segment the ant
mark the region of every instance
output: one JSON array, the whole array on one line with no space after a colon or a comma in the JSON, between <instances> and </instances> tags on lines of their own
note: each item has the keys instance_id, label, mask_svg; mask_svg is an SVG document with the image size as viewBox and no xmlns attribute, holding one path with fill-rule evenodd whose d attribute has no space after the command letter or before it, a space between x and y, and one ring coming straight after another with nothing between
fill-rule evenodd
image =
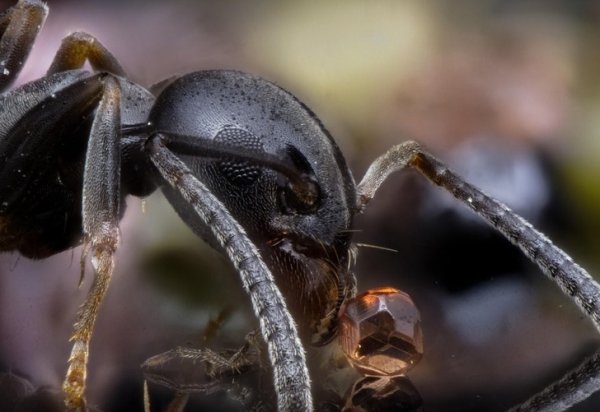
<instances>
[{"instance_id":1,"label":"ant","mask_svg":"<svg viewBox=\"0 0 600 412\"><path fill-rule=\"evenodd\" d=\"M327 344L338 334L339 311L356 296L356 281L350 269L353 260L352 223L355 215L364 211L382 183L393 173L411 167L458 198L517 246L565 291L600 330L600 286L562 250L507 207L463 180L412 140L395 146L373 162L357 185L340 150L316 115L290 93L263 79L237 71L217 70L196 72L166 80L149 89L131 82L115 57L92 35L74 32L64 39L45 77L11 90L49 10L40 0L20 0L0 16L0 251L17 251L26 257L40 259L82 244L85 258L90 255L95 279L74 326L72 351L63 387L67 410L85 410L86 365L94 323L110 282L119 240L119 225L126 195L144 197L160 188L177 213L194 232L230 259L251 299L270 358L279 411L312 410L311 386L302 343L309 339L315 345ZM572 403L582 399L576 387L570 390ZM87 60L93 72L81 69ZM274 279L284 288L282 294Z\"/></svg>"}]
</instances>

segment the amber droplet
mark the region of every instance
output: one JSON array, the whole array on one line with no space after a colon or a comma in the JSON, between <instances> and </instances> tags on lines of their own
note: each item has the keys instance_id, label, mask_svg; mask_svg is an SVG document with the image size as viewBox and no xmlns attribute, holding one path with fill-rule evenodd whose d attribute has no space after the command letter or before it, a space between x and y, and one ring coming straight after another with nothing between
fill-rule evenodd
<instances>
[{"instance_id":1,"label":"amber droplet","mask_svg":"<svg viewBox=\"0 0 600 412\"><path fill-rule=\"evenodd\" d=\"M357 370L364 375L383 376L395 376L403 374L419 362L423 353L423 341L420 316L419 312L408 294L393 288L386 287L367 291L348 301L340 312L339 327L339 337L342 348L348 359Z\"/></svg>"}]
</instances>

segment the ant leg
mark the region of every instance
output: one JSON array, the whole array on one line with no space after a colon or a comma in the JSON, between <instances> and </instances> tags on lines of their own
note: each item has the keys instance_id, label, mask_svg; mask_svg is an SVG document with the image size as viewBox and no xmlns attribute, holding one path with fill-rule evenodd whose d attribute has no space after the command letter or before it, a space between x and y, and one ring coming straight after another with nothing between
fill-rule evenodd
<instances>
[{"instance_id":1,"label":"ant leg","mask_svg":"<svg viewBox=\"0 0 600 412\"><path fill-rule=\"evenodd\" d=\"M221 378L228 378L245 373L243 369L260 364L260 355L258 338L253 331L246 336L246 343L235 352L230 351L216 352L208 348L198 348L178 347L151 357L143 362L142 367L144 375L147 380L161 385L173 390L183 392L201 392L216 386ZM183 372L186 367L193 368L196 375L199 368L203 370L206 380L192 381L182 379ZM177 365L177 377L170 376L173 369L173 365Z\"/></svg>"},{"instance_id":2,"label":"ant leg","mask_svg":"<svg viewBox=\"0 0 600 412\"><path fill-rule=\"evenodd\" d=\"M384 180L392 173L410 166L416 169L435 184L449 191L454 197L463 202L509 240L521 249L526 256L539 266L544 273L558 284L561 288L593 322L600 332L600 285L582 268L573 261L571 257L555 245L544 235L502 203L488 196L472 185L466 182L433 156L427 152L416 142L409 141L392 148L372 163L358 187L357 191L359 211L364 209Z\"/></svg>"},{"instance_id":3,"label":"ant leg","mask_svg":"<svg viewBox=\"0 0 600 412\"><path fill-rule=\"evenodd\" d=\"M267 344L274 375L274 384L277 395L279 411L312 411L312 400L304 350L298 336L295 324L267 266L262 259L256 247L250 240L241 226L229 213L225 207L201 182L197 180L185 164L166 147L162 141L163 136L159 134L150 139L148 149L151 160L166 183L172 186L195 210L197 214L211 230L241 277L243 287L250 296L255 313L259 320L262 335Z\"/></svg>"},{"instance_id":4,"label":"ant leg","mask_svg":"<svg viewBox=\"0 0 600 412\"><path fill-rule=\"evenodd\" d=\"M454 197L463 202L509 240L521 249L526 256L539 266L541 270L561 288L589 318L600 332L600 285L566 253L552 243L545 235L533 228L531 224L519 216L502 203L488 196L474 186L466 182L433 156L426 152L417 142L409 141L392 148L373 162L357 188L357 209L363 211L381 184L391 173L410 167L415 168L435 184L449 191ZM563 390L562 395L569 394L574 399L576 395L589 380L582 376L579 384ZM600 378L594 370L596 388L600 386ZM560 387L561 381L556 386Z\"/></svg>"},{"instance_id":5,"label":"ant leg","mask_svg":"<svg viewBox=\"0 0 600 412\"><path fill-rule=\"evenodd\" d=\"M19 0L17 4L0 14L0 92L8 88L17 77L22 68L48 13L48 9L46 5L38 0Z\"/></svg>"},{"instance_id":6,"label":"ant leg","mask_svg":"<svg viewBox=\"0 0 600 412\"><path fill-rule=\"evenodd\" d=\"M260 367L260 344L257 330L246 334L244 345L236 351L226 350L219 353L207 348L192 348L178 347L154 356L148 359L141 365L145 380L173 390L176 393L167 410L182 410L191 393L199 393L208 395L219 390L227 390L230 397L235 397L236 388L239 383L235 383L242 375ZM237 398L243 404L245 409L251 410L254 396L245 396L245 400ZM249 391L243 391L248 395Z\"/></svg>"},{"instance_id":7,"label":"ant leg","mask_svg":"<svg viewBox=\"0 0 600 412\"><path fill-rule=\"evenodd\" d=\"M111 278L114 266L114 256L119 242L120 172L120 153L119 140L120 118L120 100L121 94L118 81L109 75L103 77L104 92L97 109L88 144L84 172L82 204L83 229L85 242L90 244L91 262L95 272L95 279L87 297L79 312L72 337L73 346L69 360L69 366L63 386L66 397L65 402L68 410L80 411L85 410L84 394L89 346L94 325L100 305L104 298Z\"/></svg>"},{"instance_id":8,"label":"ant leg","mask_svg":"<svg viewBox=\"0 0 600 412\"><path fill-rule=\"evenodd\" d=\"M537 264L546 275L557 283L560 287L592 321L600 332L600 285L566 253L552 243L546 236L539 232L528 222L500 202L488 196L453 172L445 165L423 149L418 143L410 141L393 147L372 163L357 189L358 197L357 206L359 210L363 210L372 198L383 181L392 173L410 166L416 169L435 184L449 191L454 197L463 202L515 245L519 247L527 257Z\"/></svg>"},{"instance_id":9,"label":"ant leg","mask_svg":"<svg viewBox=\"0 0 600 412\"><path fill-rule=\"evenodd\" d=\"M587 358L576 368L568 373L558 381L552 384L520 405L510 409L509 412L557 411L566 410L578 403L586 399L600 389L600 351L599 351Z\"/></svg>"},{"instance_id":10,"label":"ant leg","mask_svg":"<svg viewBox=\"0 0 600 412\"><path fill-rule=\"evenodd\" d=\"M49 75L63 71L81 68L87 59L92 67L97 71L108 72L118 76L125 76L125 71L115 57L93 36L84 32L73 32L63 39L61 44L47 73Z\"/></svg>"}]
</instances>

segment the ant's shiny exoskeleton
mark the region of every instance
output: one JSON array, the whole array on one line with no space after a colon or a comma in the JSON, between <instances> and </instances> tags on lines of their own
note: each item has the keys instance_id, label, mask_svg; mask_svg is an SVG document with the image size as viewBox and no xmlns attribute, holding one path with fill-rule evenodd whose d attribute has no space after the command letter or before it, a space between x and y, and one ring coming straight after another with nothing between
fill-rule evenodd
<instances>
[{"instance_id":1,"label":"ant's shiny exoskeleton","mask_svg":"<svg viewBox=\"0 0 600 412\"><path fill-rule=\"evenodd\" d=\"M374 162L357 186L339 148L314 114L291 94L264 80L241 72L220 70L197 72L165 80L149 90L128 80L116 59L91 35L74 32L63 41L46 76L8 91L18 74L46 17L47 7L38 0L20 0L15 6L0 14L0 228L0 251L18 251L26 257L42 258L83 243L95 273L95 281L80 312L72 335L73 347L64 386L68 410L85 409L84 394L89 343L98 310L109 284L119 241L119 224L126 195L145 196L160 188L179 215L199 235L230 259L250 296L270 353L279 410L312 410L311 388L301 340L311 339L313 344L325 344L337 335L338 314L344 303L355 294L355 280L350 270L351 230L354 215L363 211L383 181L392 173L411 166L464 202L515 244L567 293L600 329L600 287L588 274L537 230L502 204L467 183L412 141L395 146ZM93 73L81 69L86 60L92 65ZM290 312L296 316L300 327L298 332ZM284 300L270 273L284 291ZM572 402L580 399L575 387Z\"/></svg>"}]
</instances>

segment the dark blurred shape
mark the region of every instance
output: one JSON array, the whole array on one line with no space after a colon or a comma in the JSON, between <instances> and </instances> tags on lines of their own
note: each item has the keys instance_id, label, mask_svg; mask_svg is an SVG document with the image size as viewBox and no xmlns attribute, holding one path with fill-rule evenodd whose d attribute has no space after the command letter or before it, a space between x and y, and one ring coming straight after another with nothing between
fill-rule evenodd
<instances>
[{"instance_id":1,"label":"dark blurred shape","mask_svg":"<svg viewBox=\"0 0 600 412\"><path fill-rule=\"evenodd\" d=\"M522 279L524 274L534 271L530 262L514 247L492 228L461 205L443 198L435 188L427 188L425 198L425 210L416 241L428 245L427 255L416 256L422 274L435 278L448 292L461 292L495 278L510 276ZM555 165L540 151L523 148L510 148L498 141L486 139L461 145L453 154L461 173L470 181L495 197L504 201L507 205L546 233L564 233L572 229L568 207L558 191Z\"/></svg>"},{"instance_id":2,"label":"dark blurred shape","mask_svg":"<svg viewBox=\"0 0 600 412\"><path fill-rule=\"evenodd\" d=\"M64 409L63 397L62 392L45 387L41 387L36 390L32 384L27 380L12 373L0 373L0 411L5 412L62 412ZM98 411L96 409L90 408L90 412Z\"/></svg>"},{"instance_id":3,"label":"dark blurred shape","mask_svg":"<svg viewBox=\"0 0 600 412\"><path fill-rule=\"evenodd\" d=\"M0 376L0 410L5 411L14 411L22 399L34 392L33 386L26 380L10 373L2 373Z\"/></svg>"},{"instance_id":4,"label":"dark blurred shape","mask_svg":"<svg viewBox=\"0 0 600 412\"><path fill-rule=\"evenodd\" d=\"M142 270L149 282L163 293L186 307L193 308L203 308L220 305L229 294L238 292L230 285L234 276L227 276L222 273L230 269L220 260L214 258L216 253L207 253L203 250L188 248L165 246L145 254L141 264Z\"/></svg>"}]
</instances>

